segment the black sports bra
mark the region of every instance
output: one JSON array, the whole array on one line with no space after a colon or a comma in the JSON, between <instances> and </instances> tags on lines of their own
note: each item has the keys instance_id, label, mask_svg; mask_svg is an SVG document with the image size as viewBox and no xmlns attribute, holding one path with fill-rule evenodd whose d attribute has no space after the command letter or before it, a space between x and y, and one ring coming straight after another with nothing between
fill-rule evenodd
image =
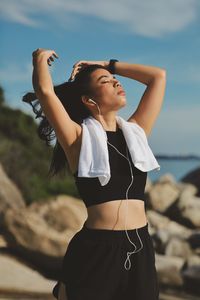
<instances>
[{"instance_id":1,"label":"black sports bra","mask_svg":"<svg viewBox=\"0 0 200 300\"><path fill-rule=\"evenodd\" d=\"M132 182L130 166L128 160L117 152L116 148L115 150L108 142L109 160L111 173L111 177L108 183L104 186L102 186L98 178L99 177L78 177L78 170L73 174L78 191L82 199L87 207L98 204L114 200L130 198L128 199L136 199L145 200L144 193L146 182L147 176L147 172L144 172L135 167L132 160L127 146L128 155L131 166L133 173L133 182ZM127 156L126 151L126 141L123 134L122 130L118 126L117 131L106 131L107 137L109 142L119 150L123 155ZM128 188L127 198L126 196L126 192Z\"/></svg>"}]
</instances>

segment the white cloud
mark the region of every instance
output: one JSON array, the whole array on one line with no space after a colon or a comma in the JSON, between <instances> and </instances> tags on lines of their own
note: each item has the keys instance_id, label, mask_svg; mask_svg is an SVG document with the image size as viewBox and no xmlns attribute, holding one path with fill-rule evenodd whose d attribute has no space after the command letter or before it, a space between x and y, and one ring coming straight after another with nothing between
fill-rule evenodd
<instances>
[{"instance_id":1,"label":"white cloud","mask_svg":"<svg viewBox=\"0 0 200 300\"><path fill-rule=\"evenodd\" d=\"M29 4L28 1L24 1L22 0L17 2L13 0L10 0L6 1L1 1L0 6L0 14L1 18L6 20L9 21L14 22L25 25L30 26L36 26L37 22L30 18L30 13L31 5L29 8ZM33 13L36 13L37 11L38 10L33 10Z\"/></svg>"},{"instance_id":2,"label":"white cloud","mask_svg":"<svg viewBox=\"0 0 200 300\"><path fill-rule=\"evenodd\" d=\"M122 25L118 29L113 27L109 30L123 30L147 37L161 37L167 34L183 30L186 27L197 19L199 8L198 0L150 0L144 0L140 1L136 0L103 0L99 1L89 0L76 0L72 1L62 0L42 0L38 1L32 0L26 1L28 0L7 0L0 4L1 15L4 19L30 26L41 26L45 22L44 15L51 18L60 25L66 24L66 18L74 25L74 19L78 21L78 17L82 15L95 17L113 24Z\"/></svg>"}]
</instances>

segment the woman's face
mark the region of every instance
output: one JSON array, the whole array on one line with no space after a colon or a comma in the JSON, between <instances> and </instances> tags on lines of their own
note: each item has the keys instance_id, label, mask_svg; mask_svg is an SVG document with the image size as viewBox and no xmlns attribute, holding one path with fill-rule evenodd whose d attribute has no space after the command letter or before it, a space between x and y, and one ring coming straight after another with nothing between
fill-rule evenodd
<instances>
[{"instance_id":1,"label":"woman's face","mask_svg":"<svg viewBox=\"0 0 200 300\"><path fill-rule=\"evenodd\" d=\"M98 103L98 104L101 108L106 107L109 109L113 109L116 110L126 105L126 97L125 92L122 86L119 81L115 78L115 76L108 71L104 69L98 68L100 69L97 69L91 73L91 80L90 84L94 101Z\"/></svg>"}]
</instances>

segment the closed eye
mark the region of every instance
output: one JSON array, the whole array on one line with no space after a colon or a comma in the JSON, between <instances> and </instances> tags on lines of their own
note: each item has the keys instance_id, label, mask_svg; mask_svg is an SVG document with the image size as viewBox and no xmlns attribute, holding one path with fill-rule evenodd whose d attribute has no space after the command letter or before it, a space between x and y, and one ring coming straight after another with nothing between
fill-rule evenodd
<instances>
[{"instance_id":1,"label":"closed eye","mask_svg":"<svg viewBox=\"0 0 200 300\"><path fill-rule=\"evenodd\" d=\"M114 76L113 77L113 78L109 80L105 80L100 83L107 83L111 82L112 84L112 80L117 78Z\"/></svg>"}]
</instances>

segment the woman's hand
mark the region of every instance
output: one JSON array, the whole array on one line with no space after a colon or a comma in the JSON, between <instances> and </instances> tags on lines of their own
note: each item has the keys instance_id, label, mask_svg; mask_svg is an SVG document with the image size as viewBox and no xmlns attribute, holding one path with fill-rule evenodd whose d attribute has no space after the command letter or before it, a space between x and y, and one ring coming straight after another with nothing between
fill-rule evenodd
<instances>
[{"instance_id":1,"label":"woman's hand","mask_svg":"<svg viewBox=\"0 0 200 300\"><path fill-rule=\"evenodd\" d=\"M54 60L53 56L57 58L58 58L58 56L54 50L50 50L39 48L37 50L33 51L32 55L33 61L33 70L32 79L33 87L35 91L36 95L42 95L46 93L47 91L52 93L54 92L54 88L50 72L49 71L48 65L52 66L51 65L50 61L54 61Z\"/></svg>"},{"instance_id":2,"label":"woman's hand","mask_svg":"<svg viewBox=\"0 0 200 300\"><path fill-rule=\"evenodd\" d=\"M54 50L50 50L39 48L34 51L33 51L32 55L33 61L33 66L39 59L43 59L46 60L47 63L50 67L51 65L51 61L54 61L54 57L57 58L58 58L58 56Z\"/></svg>"},{"instance_id":3,"label":"woman's hand","mask_svg":"<svg viewBox=\"0 0 200 300\"><path fill-rule=\"evenodd\" d=\"M82 60L77 62L73 65L73 69L71 75L69 79L69 81L73 80L79 71L83 69L85 67L89 65L91 65L98 64L104 66L102 67L107 67L109 63L110 62L104 61L84 61Z\"/></svg>"}]
</instances>

